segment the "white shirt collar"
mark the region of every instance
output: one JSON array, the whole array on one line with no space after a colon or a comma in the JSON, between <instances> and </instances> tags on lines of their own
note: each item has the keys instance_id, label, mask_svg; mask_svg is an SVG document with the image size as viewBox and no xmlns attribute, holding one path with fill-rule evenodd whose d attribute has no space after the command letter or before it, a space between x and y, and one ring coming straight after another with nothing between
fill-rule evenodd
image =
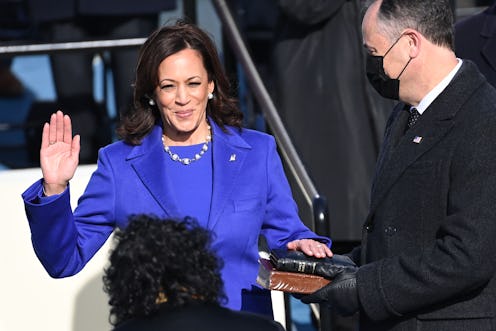
<instances>
[{"instance_id":1,"label":"white shirt collar","mask_svg":"<svg viewBox=\"0 0 496 331\"><path fill-rule=\"evenodd\" d=\"M463 61L457 57L458 63L443 80L434 87L420 102L416 108L421 115L437 97L447 86L451 81L460 68Z\"/></svg>"}]
</instances>

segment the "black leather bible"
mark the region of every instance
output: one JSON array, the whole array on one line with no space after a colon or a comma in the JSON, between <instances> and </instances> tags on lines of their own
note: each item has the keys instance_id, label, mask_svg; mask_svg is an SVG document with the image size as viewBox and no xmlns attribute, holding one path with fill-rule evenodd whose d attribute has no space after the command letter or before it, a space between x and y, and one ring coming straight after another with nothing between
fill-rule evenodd
<instances>
[{"instance_id":1,"label":"black leather bible","mask_svg":"<svg viewBox=\"0 0 496 331\"><path fill-rule=\"evenodd\" d=\"M327 257L323 258L318 258L307 255L300 251L287 250L285 247L280 249L275 249L270 252L270 261L276 270L308 274L312 274L327 277L331 274L335 274L336 271L342 268L355 267L355 265L349 257L342 255L335 254L332 258Z\"/></svg>"}]
</instances>

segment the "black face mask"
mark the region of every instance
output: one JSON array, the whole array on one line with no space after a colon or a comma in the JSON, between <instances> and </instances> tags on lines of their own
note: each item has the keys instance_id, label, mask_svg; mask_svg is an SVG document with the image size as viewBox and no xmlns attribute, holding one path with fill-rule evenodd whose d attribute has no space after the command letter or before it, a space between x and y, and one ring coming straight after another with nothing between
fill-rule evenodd
<instances>
[{"instance_id":1,"label":"black face mask","mask_svg":"<svg viewBox=\"0 0 496 331\"><path fill-rule=\"evenodd\" d=\"M366 73L370 83L376 90L380 95L386 98L397 100L399 99L399 79L402 74L412 59L410 58L396 79L393 79L388 76L387 75L384 70L383 63L384 58L396 44L402 36L400 36L391 46L386 52L383 56L374 56L367 53L366 64Z\"/></svg>"}]
</instances>

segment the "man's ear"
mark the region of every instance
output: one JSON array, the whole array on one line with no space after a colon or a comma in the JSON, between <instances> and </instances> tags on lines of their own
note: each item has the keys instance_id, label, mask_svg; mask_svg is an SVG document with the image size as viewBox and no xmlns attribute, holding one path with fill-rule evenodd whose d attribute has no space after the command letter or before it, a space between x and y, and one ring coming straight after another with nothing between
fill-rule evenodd
<instances>
[{"instance_id":1,"label":"man's ear","mask_svg":"<svg viewBox=\"0 0 496 331\"><path fill-rule=\"evenodd\" d=\"M413 29L406 29L403 33L408 39L409 50L409 54L410 58L416 58L419 54L422 46L423 40L423 36L417 31Z\"/></svg>"}]
</instances>

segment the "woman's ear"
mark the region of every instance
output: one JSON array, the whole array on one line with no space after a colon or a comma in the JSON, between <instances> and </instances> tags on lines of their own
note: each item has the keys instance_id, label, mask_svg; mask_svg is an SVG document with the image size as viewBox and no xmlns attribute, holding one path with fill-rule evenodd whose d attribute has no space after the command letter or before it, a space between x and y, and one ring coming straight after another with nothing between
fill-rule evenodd
<instances>
[{"instance_id":1,"label":"woman's ear","mask_svg":"<svg viewBox=\"0 0 496 331\"><path fill-rule=\"evenodd\" d=\"M215 84L213 80L209 82L208 83L208 91L209 93L213 93L215 88Z\"/></svg>"}]
</instances>

